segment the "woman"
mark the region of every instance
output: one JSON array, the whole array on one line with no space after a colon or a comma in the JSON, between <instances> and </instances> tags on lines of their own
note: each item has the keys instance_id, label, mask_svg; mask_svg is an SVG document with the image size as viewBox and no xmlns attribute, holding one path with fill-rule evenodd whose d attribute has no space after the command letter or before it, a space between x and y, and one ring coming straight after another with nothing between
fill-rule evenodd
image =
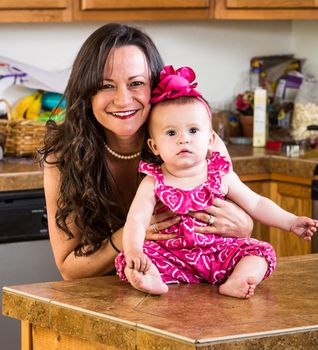
<instances>
[{"instance_id":1,"label":"woman","mask_svg":"<svg viewBox=\"0 0 318 350\"><path fill-rule=\"evenodd\" d=\"M137 170L144 138L145 124L149 113L151 90L157 83L164 64L152 40L140 30L129 26L114 23L105 25L97 30L86 40L75 59L69 81L65 91L67 103L65 123L56 125L52 120L49 124L44 147L40 152L41 162L44 166L44 182L50 239L56 263L62 276L65 280L109 274L114 270L114 260L122 246L122 232L128 210L140 181ZM253 226L251 218L234 204L226 201L216 201L214 205L203 212L193 213L193 216L202 221L209 222L210 226L197 229L201 232L223 232L238 237L249 236ZM163 236L160 231L176 223L180 218L169 212L162 212L153 215L146 236L147 240L167 239L167 235ZM224 144L218 139L215 148L228 157Z\"/></svg>"}]
</instances>

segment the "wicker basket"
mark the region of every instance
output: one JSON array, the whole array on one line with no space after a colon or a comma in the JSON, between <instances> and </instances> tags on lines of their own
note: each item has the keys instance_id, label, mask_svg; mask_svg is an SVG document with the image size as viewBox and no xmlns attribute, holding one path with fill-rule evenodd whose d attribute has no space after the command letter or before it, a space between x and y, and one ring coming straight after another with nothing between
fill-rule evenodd
<instances>
[{"instance_id":1,"label":"wicker basket","mask_svg":"<svg viewBox=\"0 0 318 350\"><path fill-rule=\"evenodd\" d=\"M35 154L37 148L40 148L43 144L44 137L46 130L45 126L46 122L42 121L24 120L11 121L11 115L9 105L8 106L7 113L8 119L0 119L0 132L5 135L5 143L4 152L6 155L23 156L31 156Z\"/></svg>"},{"instance_id":2,"label":"wicker basket","mask_svg":"<svg viewBox=\"0 0 318 350\"><path fill-rule=\"evenodd\" d=\"M9 121L8 132L5 144L5 154L9 154L19 156L30 156L35 154L36 149L42 147L45 133L45 122L20 120L18 121Z\"/></svg>"},{"instance_id":3,"label":"wicker basket","mask_svg":"<svg viewBox=\"0 0 318 350\"><path fill-rule=\"evenodd\" d=\"M11 118L11 111L10 106L8 101L4 99L0 99L0 103L5 105L6 109L6 113L7 119L0 119L0 145L4 146L6 138L8 133L8 129L9 121Z\"/></svg>"}]
</instances>

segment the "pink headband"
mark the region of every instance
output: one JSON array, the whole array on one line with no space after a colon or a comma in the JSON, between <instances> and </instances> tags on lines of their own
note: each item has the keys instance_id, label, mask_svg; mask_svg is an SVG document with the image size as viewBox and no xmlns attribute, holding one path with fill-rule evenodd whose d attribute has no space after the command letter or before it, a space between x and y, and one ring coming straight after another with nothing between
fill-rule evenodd
<instances>
[{"instance_id":1,"label":"pink headband","mask_svg":"<svg viewBox=\"0 0 318 350\"><path fill-rule=\"evenodd\" d=\"M190 96L195 97L202 102L207 110L210 117L212 117L210 108L204 100L203 101L202 95L199 91L195 90L197 83L192 83L196 77L195 72L189 67L182 67L176 70L170 65L164 67L160 74L160 80L157 86L152 93L151 103L157 103L169 99L175 99L182 96Z\"/></svg>"}]
</instances>

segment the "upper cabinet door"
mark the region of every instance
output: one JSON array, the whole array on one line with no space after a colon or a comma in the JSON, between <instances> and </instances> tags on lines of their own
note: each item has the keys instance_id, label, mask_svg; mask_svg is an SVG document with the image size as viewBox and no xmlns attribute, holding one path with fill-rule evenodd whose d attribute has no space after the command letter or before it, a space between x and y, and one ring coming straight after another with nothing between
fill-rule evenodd
<instances>
[{"instance_id":1,"label":"upper cabinet door","mask_svg":"<svg viewBox=\"0 0 318 350\"><path fill-rule=\"evenodd\" d=\"M177 0L173 1L169 0L137 0L133 1L129 0L81 0L82 9L86 10L101 9L136 9L144 9L179 8L205 8L209 6L209 0Z\"/></svg>"},{"instance_id":2,"label":"upper cabinet door","mask_svg":"<svg viewBox=\"0 0 318 350\"><path fill-rule=\"evenodd\" d=\"M0 22L68 22L72 20L72 0L23 0L25 1L17 0L0 0Z\"/></svg>"},{"instance_id":3,"label":"upper cabinet door","mask_svg":"<svg viewBox=\"0 0 318 350\"><path fill-rule=\"evenodd\" d=\"M198 19L208 19L211 15L211 8L213 11L213 0L176 0L174 1L168 0L86 0L80 0L75 2L74 11L74 20L98 20L102 21L109 20L113 21L150 20L165 20Z\"/></svg>"},{"instance_id":4,"label":"upper cabinet door","mask_svg":"<svg viewBox=\"0 0 318 350\"><path fill-rule=\"evenodd\" d=\"M317 0L275 0L277 1L271 0L226 0L226 6L229 8L238 9L242 8L255 9L272 9L270 8L279 9L287 9L308 8L312 8L317 7Z\"/></svg>"},{"instance_id":5,"label":"upper cabinet door","mask_svg":"<svg viewBox=\"0 0 318 350\"><path fill-rule=\"evenodd\" d=\"M318 19L318 0L215 0L215 18L218 19L290 19Z\"/></svg>"}]
</instances>

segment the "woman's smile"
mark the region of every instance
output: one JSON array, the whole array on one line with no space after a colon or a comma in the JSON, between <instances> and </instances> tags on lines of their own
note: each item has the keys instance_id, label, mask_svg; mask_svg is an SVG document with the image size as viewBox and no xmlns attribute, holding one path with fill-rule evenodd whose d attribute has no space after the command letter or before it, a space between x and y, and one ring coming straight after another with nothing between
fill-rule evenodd
<instances>
[{"instance_id":1,"label":"woman's smile","mask_svg":"<svg viewBox=\"0 0 318 350\"><path fill-rule=\"evenodd\" d=\"M136 115L136 113L140 110L138 109L133 109L135 110L124 111L110 112L106 112L114 117L120 119L124 119L122 120L128 119Z\"/></svg>"}]
</instances>

